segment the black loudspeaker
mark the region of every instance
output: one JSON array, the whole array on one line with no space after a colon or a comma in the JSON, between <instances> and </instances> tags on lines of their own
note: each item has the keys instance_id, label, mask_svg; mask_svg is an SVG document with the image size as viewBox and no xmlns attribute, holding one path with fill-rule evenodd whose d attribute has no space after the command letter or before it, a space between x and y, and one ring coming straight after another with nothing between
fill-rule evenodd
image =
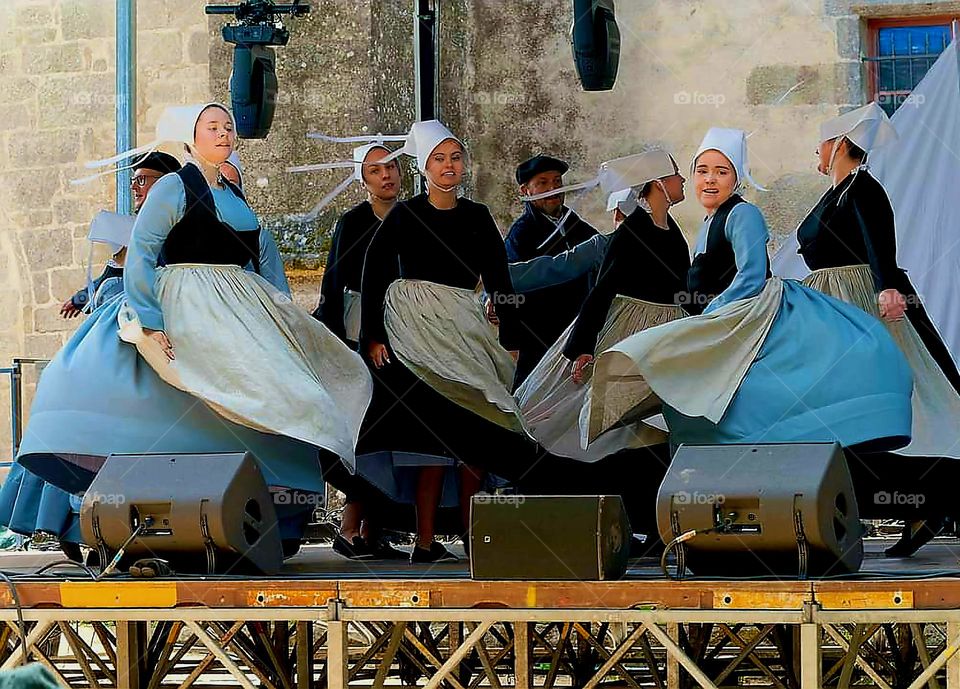
<instances>
[{"instance_id":1,"label":"black loudspeaker","mask_svg":"<svg viewBox=\"0 0 960 689\"><path fill-rule=\"evenodd\" d=\"M614 14L614 0L574 0L574 21L572 35L572 47L575 66L583 88L587 91L611 90L616 80L618 70L620 47L620 33Z\"/></svg>"},{"instance_id":2,"label":"black loudspeaker","mask_svg":"<svg viewBox=\"0 0 960 689\"><path fill-rule=\"evenodd\" d=\"M470 556L471 574L474 579L553 580L580 580L585 581L617 579L623 576L629 554L631 528L620 496L558 496L476 495L471 502Z\"/></svg>"},{"instance_id":3,"label":"black loudspeaker","mask_svg":"<svg viewBox=\"0 0 960 689\"><path fill-rule=\"evenodd\" d=\"M251 453L225 453L221 454L154 454L109 456L84 496L80 514L82 536L86 543L99 549L104 565L129 541L124 550L130 558L158 557L168 560L179 573L249 572L272 573L279 571L282 563L282 552L273 500L257 463Z\"/></svg>"},{"instance_id":4,"label":"black loudspeaker","mask_svg":"<svg viewBox=\"0 0 960 689\"><path fill-rule=\"evenodd\" d=\"M859 571L863 558L862 532L851 477L840 446L833 443L799 444L680 446L657 495L657 518L659 531L665 544L694 529L698 534L678 545L676 552L681 573L685 566L698 575L716 576L815 575L839 574Z\"/></svg>"},{"instance_id":5,"label":"black loudspeaker","mask_svg":"<svg viewBox=\"0 0 960 689\"><path fill-rule=\"evenodd\" d=\"M238 131L238 136L242 138L261 139L267 137L274 117L278 84L275 69L275 54L272 48L259 45L248 46L238 45L234 52L234 67L230 80L231 104Z\"/></svg>"}]
</instances>

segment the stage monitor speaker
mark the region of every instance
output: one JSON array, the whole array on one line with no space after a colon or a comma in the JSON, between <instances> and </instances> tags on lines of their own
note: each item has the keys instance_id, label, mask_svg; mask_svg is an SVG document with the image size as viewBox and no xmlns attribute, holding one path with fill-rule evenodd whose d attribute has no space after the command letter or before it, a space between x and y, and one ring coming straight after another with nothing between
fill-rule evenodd
<instances>
[{"instance_id":1,"label":"stage monitor speaker","mask_svg":"<svg viewBox=\"0 0 960 689\"><path fill-rule=\"evenodd\" d=\"M471 502L470 554L471 574L474 579L495 580L573 580L589 581L618 579L624 575L632 531L621 496L560 496L476 495Z\"/></svg>"},{"instance_id":2,"label":"stage monitor speaker","mask_svg":"<svg viewBox=\"0 0 960 689\"><path fill-rule=\"evenodd\" d=\"M110 455L83 497L80 517L84 542L98 548L104 565L129 540L124 555L134 558L158 557L168 560L176 571L183 573L247 572L276 573L282 564L282 552L275 509L270 492L254 457L249 453Z\"/></svg>"},{"instance_id":3,"label":"stage monitor speaker","mask_svg":"<svg viewBox=\"0 0 960 689\"><path fill-rule=\"evenodd\" d=\"M681 575L684 566L699 576L816 575L840 574L859 571L863 558L862 532L851 477L840 446L828 443L792 444L728 445L701 446L683 445L677 450L657 497L657 521L662 540L666 543L693 529L698 534L679 545L676 551Z\"/></svg>"},{"instance_id":4,"label":"stage monitor speaker","mask_svg":"<svg viewBox=\"0 0 960 689\"><path fill-rule=\"evenodd\" d=\"M617 78L620 52L620 33L615 17L613 0L574 0L574 20L572 32L572 45L575 67L583 89L587 91L599 91L612 89Z\"/></svg>"}]
</instances>

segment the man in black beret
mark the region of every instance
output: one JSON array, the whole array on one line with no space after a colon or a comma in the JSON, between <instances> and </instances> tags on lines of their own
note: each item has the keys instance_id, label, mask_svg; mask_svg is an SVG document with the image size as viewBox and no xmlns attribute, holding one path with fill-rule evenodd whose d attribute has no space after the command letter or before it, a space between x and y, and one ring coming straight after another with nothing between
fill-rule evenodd
<instances>
[{"instance_id":1,"label":"man in black beret","mask_svg":"<svg viewBox=\"0 0 960 689\"><path fill-rule=\"evenodd\" d=\"M523 303L519 306L522 335L514 387L518 386L534 368L548 349L577 316L590 287L590 275L583 275L575 279L556 286L525 293ZM540 256L556 256L597 235L598 231L584 221L564 205L564 193L524 203L524 213L514 221L506 238L507 260L512 263L527 261ZM521 163L516 170L516 179L522 196L531 196L563 187L563 174L570 168L565 161L546 155L538 155Z\"/></svg>"},{"instance_id":2,"label":"man in black beret","mask_svg":"<svg viewBox=\"0 0 960 689\"><path fill-rule=\"evenodd\" d=\"M156 150L134 163L131 187L135 215L139 211L154 183L165 174L177 172L181 167L180 162L172 155ZM122 289L123 266L127 247L121 247L107 263L102 274L91 283L95 294L106 281L110 281L114 288L111 292ZM78 317L87 305L89 299L88 290L84 286L62 304L60 312L61 316L66 319Z\"/></svg>"}]
</instances>

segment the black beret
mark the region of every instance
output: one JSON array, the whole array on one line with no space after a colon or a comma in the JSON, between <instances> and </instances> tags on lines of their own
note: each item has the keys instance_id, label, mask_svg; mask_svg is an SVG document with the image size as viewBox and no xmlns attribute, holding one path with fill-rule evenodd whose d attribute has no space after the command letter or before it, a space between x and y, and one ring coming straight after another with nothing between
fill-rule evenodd
<instances>
[{"instance_id":1,"label":"black beret","mask_svg":"<svg viewBox=\"0 0 960 689\"><path fill-rule=\"evenodd\" d=\"M549 171L554 171L564 174L569 169L569 165L565 162L559 159L545 155L537 155L525 161L518 166L516 170L516 179L518 184L524 184L538 174Z\"/></svg>"},{"instance_id":2,"label":"black beret","mask_svg":"<svg viewBox=\"0 0 960 689\"><path fill-rule=\"evenodd\" d=\"M133 166L133 170L146 169L154 170L165 174L179 171L182 167L179 161L172 155L159 151L155 151L144 157Z\"/></svg>"}]
</instances>

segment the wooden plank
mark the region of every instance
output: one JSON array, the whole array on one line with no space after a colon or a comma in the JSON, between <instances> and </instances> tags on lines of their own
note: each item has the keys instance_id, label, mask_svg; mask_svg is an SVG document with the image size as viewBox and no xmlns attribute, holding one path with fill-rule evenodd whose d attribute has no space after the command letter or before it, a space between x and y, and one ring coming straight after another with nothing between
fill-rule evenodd
<instances>
[{"instance_id":1,"label":"wooden plank","mask_svg":"<svg viewBox=\"0 0 960 689\"><path fill-rule=\"evenodd\" d=\"M860 649L866 638L864 625L855 625L853 634L846 652L838 684L838 689L849 689L850 682L856 662L860 655Z\"/></svg>"},{"instance_id":2,"label":"wooden plank","mask_svg":"<svg viewBox=\"0 0 960 689\"><path fill-rule=\"evenodd\" d=\"M853 591L829 591L818 593L816 599L823 610L840 609L882 610L893 609L912 609L914 605L914 592L910 590L898 590L878 591L866 589Z\"/></svg>"},{"instance_id":3,"label":"wooden plank","mask_svg":"<svg viewBox=\"0 0 960 689\"><path fill-rule=\"evenodd\" d=\"M193 685L196 681L210 666L216 658L213 653L208 652L206 656L200 661L180 684L178 689L185 689ZM218 642L222 647L230 641L243 627L245 621L240 621L235 623L227 632L219 637ZM199 641L199 636L194 638Z\"/></svg>"},{"instance_id":4,"label":"wooden plank","mask_svg":"<svg viewBox=\"0 0 960 689\"><path fill-rule=\"evenodd\" d=\"M924 631L920 624L912 623L909 625L914 643L917 649L922 666L925 669L930 666L931 661L924 634ZM935 676L933 676L928 683L928 689L940 689L940 685Z\"/></svg>"},{"instance_id":5,"label":"wooden plank","mask_svg":"<svg viewBox=\"0 0 960 689\"><path fill-rule=\"evenodd\" d=\"M488 652L482 638L476 646L476 649L482 665L492 688L495 689L502 689L495 667L491 662ZM476 625L468 622L466 626L469 631L473 631Z\"/></svg>"},{"instance_id":6,"label":"wooden plank","mask_svg":"<svg viewBox=\"0 0 960 689\"><path fill-rule=\"evenodd\" d=\"M590 680L585 684L584 689L595 689L603 678L615 667L618 667L620 672L626 677L630 676L618 661L626 654L645 632L643 624L637 626L633 632L623 641L617 647L612 654L606 653L605 649L601 648L606 656L606 660ZM630 678L630 682L636 687L635 681Z\"/></svg>"},{"instance_id":7,"label":"wooden plank","mask_svg":"<svg viewBox=\"0 0 960 689\"><path fill-rule=\"evenodd\" d=\"M139 689L146 687L145 672L143 661L146 651L146 625L142 622L117 622L117 663L116 667L117 681L117 689Z\"/></svg>"},{"instance_id":8,"label":"wooden plank","mask_svg":"<svg viewBox=\"0 0 960 689\"><path fill-rule=\"evenodd\" d=\"M314 662L312 632L313 625L309 622L299 621L296 625L295 637L296 641L296 683L297 689L312 689Z\"/></svg>"},{"instance_id":9,"label":"wooden plank","mask_svg":"<svg viewBox=\"0 0 960 689\"><path fill-rule=\"evenodd\" d=\"M870 664L857 653L854 658L856 662L873 681L882 689L891 689L890 685L884 680L880 676ZM848 651L850 646L838 631L836 631L832 625L827 624L822 627L844 651Z\"/></svg>"},{"instance_id":10,"label":"wooden plank","mask_svg":"<svg viewBox=\"0 0 960 689\"><path fill-rule=\"evenodd\" d=\"M668 652L666 654L667 678L667 685L668 689L680 689L681 683L679 660L672 654ZM675 623L671 623L667 625L667 631L671 639L676 643L679 641L679 625Z\"/></svg>"},{"instance_id":11,"label":"wooden plank","mask_svg":"<svg viewBox=\"0 0 960 689\"><path fill-rule=\"evenodd\" d=\"M800 625L800 673L801 689L821 689L821 630L818 624L805 623Z\"/></svg>"},{"instance_id":12,"label":"wooden plank","mask_svg":"<svg viewBox=\"0 0 960 689\"><path fill-rule=\"evenodd\" d=\"M802 610L805 603L810 601L811 595L809 591L792 591L720 590L713 594L714 607L720 609L789 609Z\"/></svg>"},{"instance_id":13,"label":"wooden plank","mask_svg":"<svg viewBox=\"0 0 960 689\"><path fill-rule=\"evenodd\" d=\"M374 683L374 689L383 689L385 683L401 643L403 639L406 628L406 623L399 622L395 623L390 633L390 639L383 657L377 670Z\"/></svg>"},{"instance_id":14,"label":"wooden plank","mask_svg":"<svg viewBox=\"0 0 960 689\"><path fill-rule=\"evenodd\" d=\"M423 689L437 689L442 681L447 678L453 670L487 632L492 625L490 622L484 622L471 632L459 647L450 654L446 661L442 664L437 672L429 680ZM453 682L455 686L460 683L454 680Z\"/></svg>"},{"instance_id":15,"label":"wooden plank","mask_svg":"<svg viewBox=\"0 0 960 689\"><path fill-rule=\"evenodd\" d=\"M348 653L347 622L339 621L328 621L327 626L327 664L326 668L327 686L331 689L346 689L348 682Z\"/></svg>"},{"instance_id":16,"label":"wooden plank","mask_svg":"<svg viewBox=\"0 0 960 689\"><path fill-rule=\"evenodd\" d=\"M918 677L909 685L908 689L921 689L936 672L948 662L950 658L956 656L960 647L960 633L951 636L948 633L946 647Z\"/></svg>"},{"instance_id":17,"label":"wooden plank","mask_svg":"<svg viewBox=\"0 0 960 689\"><path fill-rule=\"evenodd\" d=\"M77 637L70 626L68 622L60 622L58 625L70 648L80 666L82 672L88 683L89 687L94 688L99 686L99 682L92 669L89 661L84 651L77 641Z\"/></svg>"},{"instance_id":18,"label":"wooden plank","mask_svg":"<svg viewBox=\"0 0 960 689\"><path fill-rule=\"evenodd\" d=\"M131 582L115 582L107 584L95 582L64 582L60 584L60 597L64 608L127 608L131 607L164 608L174 607L177 603L177 582Z\"/></svg>"},{"instance_id":19,"label":"wooden plank","mask_svg":"<svg viewBox=\"0 0 960 689\"><path fill-rule=\"evenodd\" d=\"M946 689L960 689L960 654L954 654L948 660L946 666L946 681L947 685ZM946 624L946 636L948 644L950 638L956 638L960 637L960 623L951 622Z\"/></svg>"},{"instance_id":20,"label":"wooden plank","mask_svg":"<svg viewBox=\"0 0 960 689\"><path fill-rule=\"evenodd\" d=\"M530 662L530 629L528 623L518 622L513 625L514 635L514 650L515 662L514 669L516 689L531 689L533 685Z\"/></svg>"},{"instance_id":21,"label":"wooden plank","mask_svg":"<svg viewBox=\"0 0 960 689\"><path fill-rule=\"evenodd\" d=\"M409 629L405 629L404 634L404 638L412 644L421 653L425 656L427 660L437 668L441 668L444 665L416 635ZM454 677L446 677L447 681L457 689L465 689L461 683ZM427 672L427 677L431 676L434 672ZM484 628L485 629L490 628L488 623Z\"/></svg>"},{"instance_id":22,"label":"wooden plank","mask_svg":"<svg viewBox=\"0 0 960 689\"><path fill-rule=\"evenodd\" d=\"M675 658L703 689L719 689L694 662L689 657L677 643L672 639L668 633L660 629L657 625L651 624L646 627L653 636L666 648L668 653Z\"/></svg>"},{"instance_id":23,"label":"wooden plank","mask_svg":"<svg viewBox=\"0 0 960 689\"><path fill-rule=\"evenodd\" d=\"M220 662L241 685L245 689L256 689L245 673L236 664L208 633L197 623L188 619L185 623L209 651L213 653Z\"/></svg>"}]
</instances>

